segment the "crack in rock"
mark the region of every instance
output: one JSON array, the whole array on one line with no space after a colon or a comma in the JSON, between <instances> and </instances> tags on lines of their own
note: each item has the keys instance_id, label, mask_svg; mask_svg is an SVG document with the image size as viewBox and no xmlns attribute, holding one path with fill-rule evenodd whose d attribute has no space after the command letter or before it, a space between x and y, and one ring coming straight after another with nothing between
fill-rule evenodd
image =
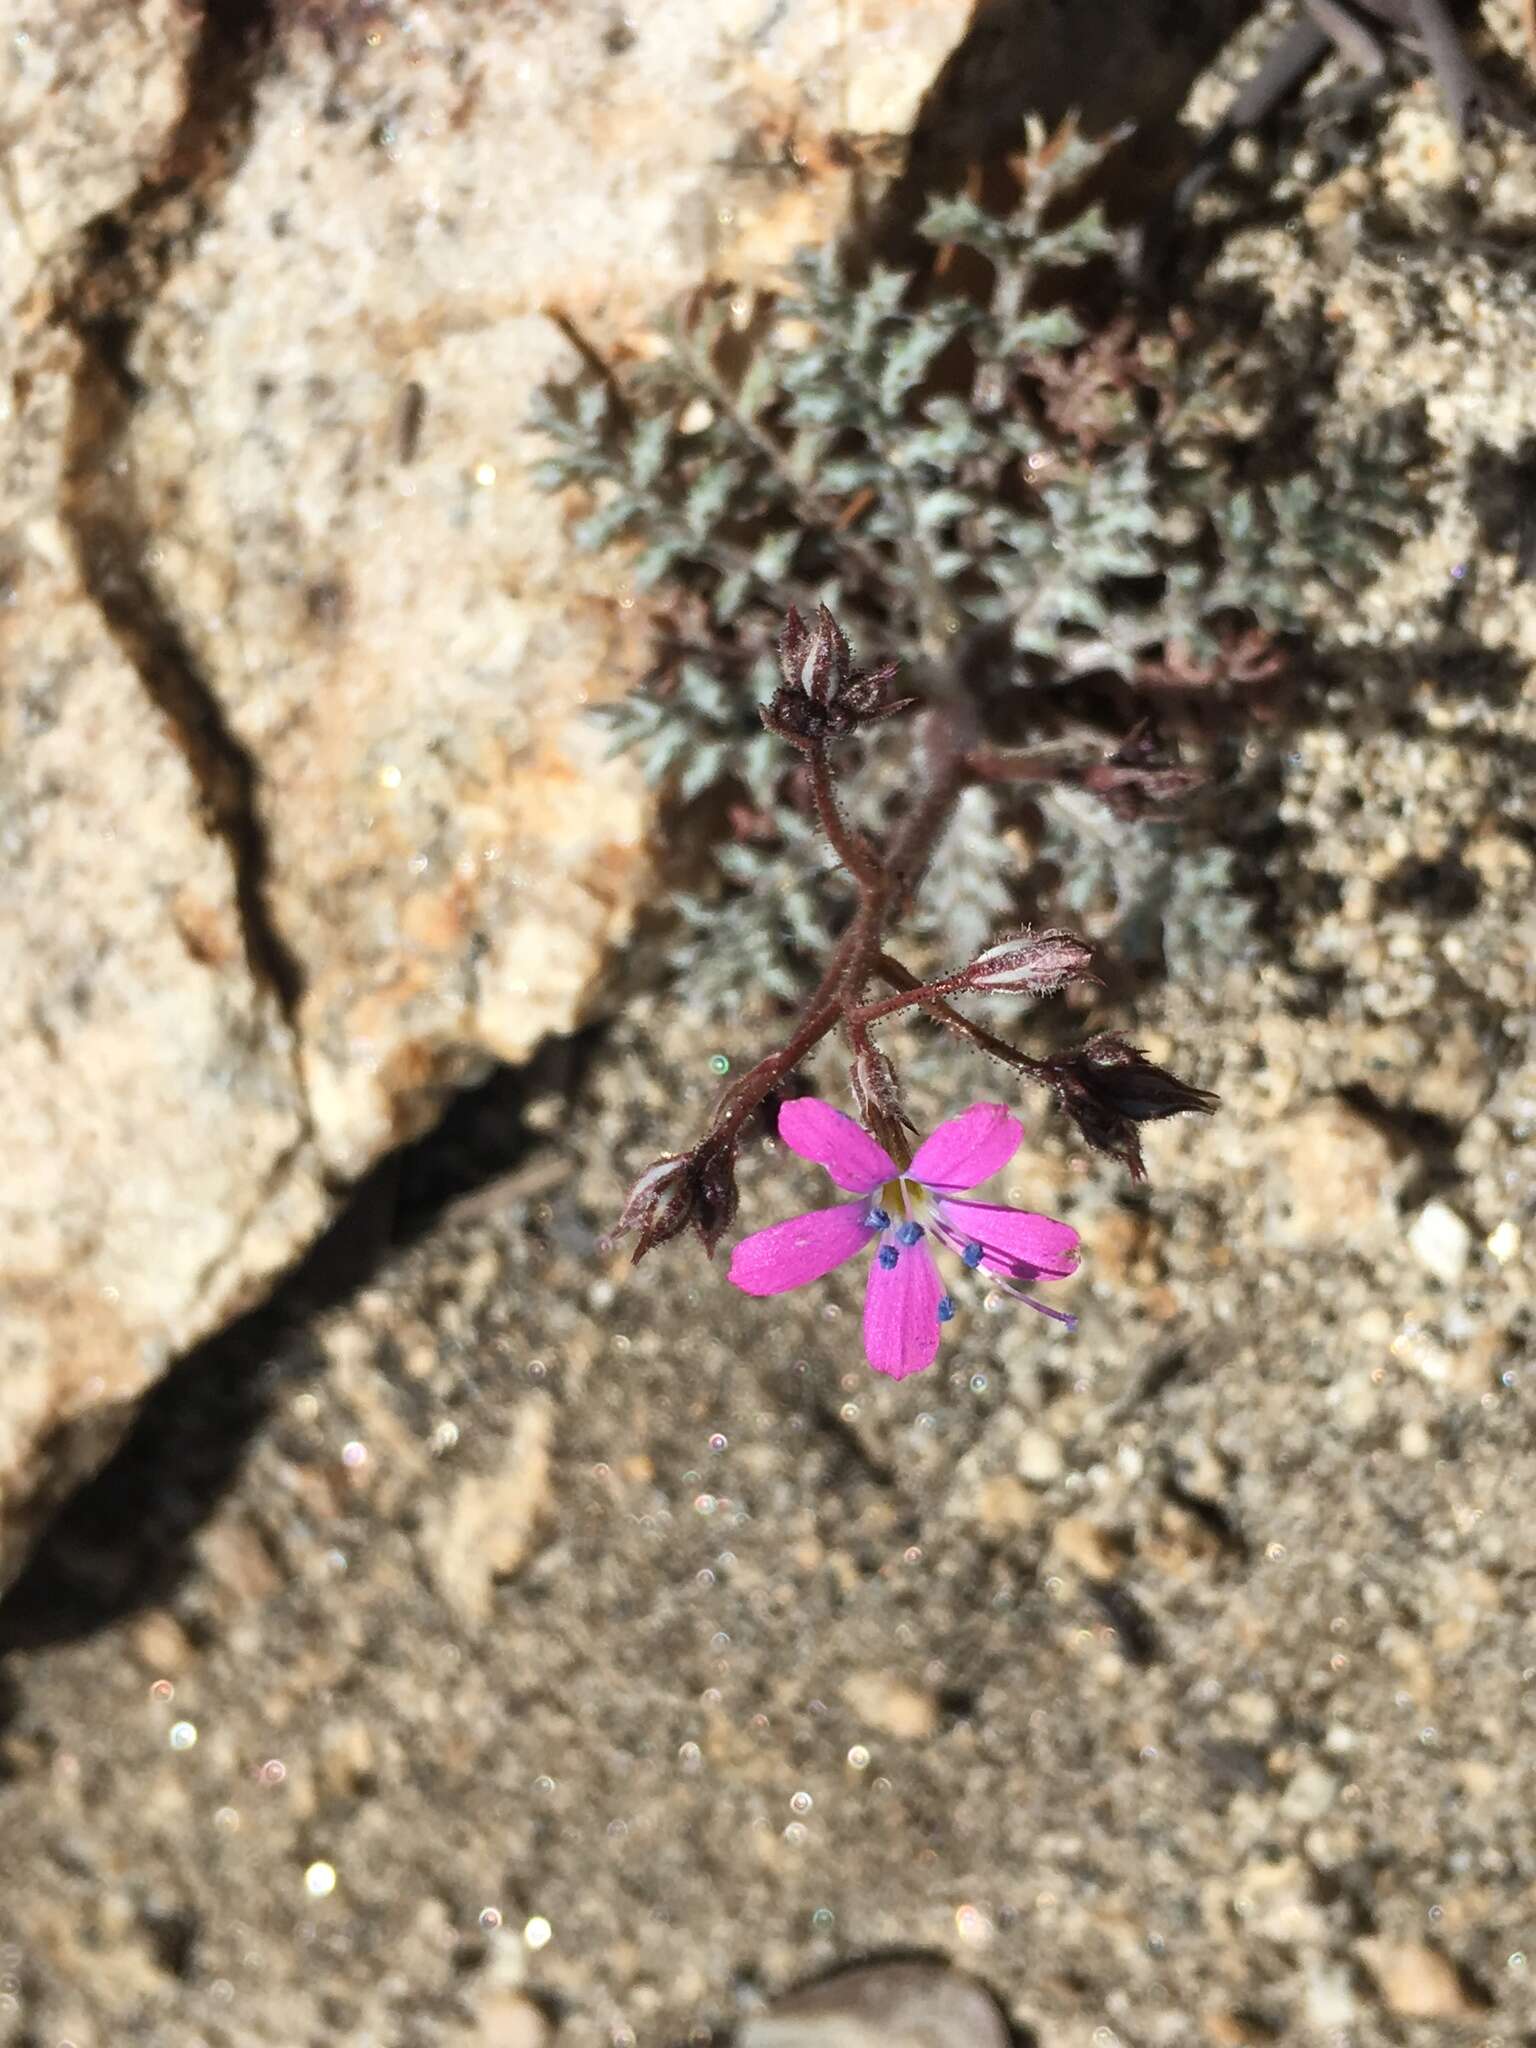
<instances>
[{"instance_id":1,"label":"crack in rock","mask_svg":"<svg viewBox=\"0 0 1536 2048\"><path fill-rule=\"evenodd\" d=\"M208 830L224 845L231 863L244 953L254 982L272 996L292 1031L305 982L301 965L276 925L268 903L269 848L258 804L259 773L146 566L156 533L141 502L124 443L143 391L131 364L141 325L179 265L191 252L245 156L254 126L256 92L275 33L274 0L208 0L188 65L183 107L159 166L124 202L91 220L81 232L71 269L55 299L55 316L81 346L66 432L60 512L86 590L150 700L167 720L194 777Z\"/></svg>"}]
</instances>

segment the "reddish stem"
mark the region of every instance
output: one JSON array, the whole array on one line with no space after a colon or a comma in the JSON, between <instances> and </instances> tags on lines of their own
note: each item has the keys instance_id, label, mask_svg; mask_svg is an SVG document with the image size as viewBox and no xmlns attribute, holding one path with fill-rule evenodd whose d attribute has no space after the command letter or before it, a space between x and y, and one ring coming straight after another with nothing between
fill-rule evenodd
<instances>
[{"instance_id":1,"label":"reddish stem","mask_svg":"<svg viewBox=\"0 0 1536 2048\"><path fill-rule=\"evenodd\" d=\"M984 783L1039 783L1076 781L1103 759L1102 754L1087 758L1048 749L1010 749L983 746L970 749L965 758L965 765L971 780Z\"/></svg>"},{"instance_id":2,"label":"reddish stem","mask_svg":"<svg viewBox=\"0 0 1536 2048\"><path fill-rule=\"evenodd\" d=\"M812 790L822 828L843 865L864 890L878 886L879 874L873 849L863 835L846 822L838 802L826 743L820 742L806 748Z\"/></svg>"},{"instance_id":3,"label":"reddish stem","mask_svg":"<svg viewBox=\"0 0 1536 2048\"><path fill-rule=\"evenodd\" d=\"M858 889L857 908L784 1045L757 1063L732 1086L710 1126L708 1138L729 1143L771 1092L841 1020L855 1048L870 1047L869 1021L920 1004L975 1044L1026 1073L1039 1065L953 1011L941 996L960 985L954 976L925 986L881 950L885 926L907 907L962 790L986 772L975 764L990 752L979 747L974 709L958 689L944 689L923 713L916 745L925 760L928 778L911 810L885 847L878 850L843 817L826 742L804 746L819 820L834 851ZM868 980L877 972L897 986L899 995L869 1004L861 999Z\"/></svg>"},{"instance_id":4,"label":"reddish stem","mask_svg":"<svg viewBox=\"0 0 1536 2048\"><path fill-rule=\"evenodd\" d=\"M920 984L915 982L901 993L859 1005L847 1012L847 1022L863 1026L918 1004L930 1004L964 986L963 976L954 975L934 982ZM883 970L880 963L887 957L881 954L874 964L878 972Z\"/></svg>"},{"instance_id":5,"label":"reddish stem","mask_svg":"<svg viewBox=\"0 0 1536 2048\"><path fill-rule=\"evenodd\" d=\"M1034 1076L1042 1072L1046 1064L1022 1053L995 1034L966 1017L941 998L932 994L898 961L882 951L874 962L875 970L881 977L903 991L907 998L919 1001L934 1017L978 1048L1020 1072Z\"/></svg>"}]
</instances>

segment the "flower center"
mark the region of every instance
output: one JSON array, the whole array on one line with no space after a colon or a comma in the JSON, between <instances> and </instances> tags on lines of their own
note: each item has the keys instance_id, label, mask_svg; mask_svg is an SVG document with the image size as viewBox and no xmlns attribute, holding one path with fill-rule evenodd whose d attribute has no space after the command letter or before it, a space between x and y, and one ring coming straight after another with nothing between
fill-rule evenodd
<instances>
[{"instance_id":1,"label":"flower center","mask_svg":"<svg viewBox=\"0 0 1536 2048\"><path fill-rule=\"evenodd\" d=\"M909 1223L927 1224L930 1204L927 1192L920 1183L904 1177L897 1177L884 1185L876 1198L878 1206L899 1227ZM907 1237L903 1242L916 1241Z\"/></svg>"}]
</instances>

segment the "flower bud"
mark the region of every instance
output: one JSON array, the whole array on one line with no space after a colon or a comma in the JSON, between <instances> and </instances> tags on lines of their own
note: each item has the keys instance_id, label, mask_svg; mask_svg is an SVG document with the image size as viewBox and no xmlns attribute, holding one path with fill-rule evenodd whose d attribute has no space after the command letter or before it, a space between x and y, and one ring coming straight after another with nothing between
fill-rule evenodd
<instances>
[{"instance_id":1,"label":"flower bud","mask_svg":"<svg viewBox=\"0 0 1536 2048\"><path fill-rule=\"evenodd\" d=\"M728 1141L706 1139L695 1149L693 1156L695 1185L692 1221L695 1231L711 1260L721 1238L734 1219L739 1199L734 1170L734 1149Z\"/></svg>"},{"instance_id":2,"label":"flower bud","mask_svg":"<svg viewBox=\"0 0 1536 2048\"><path fill-rule=\"evenodd\" d=\"M636 1229L641 1233L634 1255L635 1264L653 1247L678 1235L689 1223L694 1203L691 1155L666 1155L649 1165L631 1187L623 1209L611 1235L616 1238Z\"/></svg>"},{"instance_id":3,"label":"flower bud","mask_svg":"<svg viewBox=\"0 0 1536 2048\"><path fill-rule=\"evenodd\" d=\"M893 1156L906 1156L900 1132L915 1128L903 1113L899 1088L891 1062L873 1043L867 1041L857 1049L850 1070L851 1088L861 1122Z\"/></svg>"},{"instance_id":4,"label":"flower bud","mask_svg":"<svg viewBox=\"0 0 1536 2048\"><path fill-rule=\"evenodd\" d=\"M1194 1087L1153 1063L1116 1033L1098 1034L1073 1053L1043 1062L1043 1073L1057 1093L1060 1104L1089 1145L1121 1160L1135 1179L1145 1178L1137 1124L1189 1112L1212 1114L1219 1099L1214 1093Z\"/></svg>"},{"instance_id":5,"label":"flower bud","mask_svg":"<svg viewBox=\"0 0 1536 2048\"><path fill-rule=\"evenodd\" d=\"M824 706L834 701L850 678L852 666L849 644L831 613L823 603L818 608L814 627L808 628L793 605L788 608L785 626L779 640L780 667L786 684L803 690L813 701Z\"/></svg>"},{"instance_id":6,"label":"flower bud","mask_svg":"<svg viewBox=\"0 0 1536 2048\"><path fill-rule=\"evenodd\" d=\"M730 1141L707 1136L690 1153L664 1156L651 1164L634 1183L611 1235L614 1239L634 1229L640 1233L632 1261L636 1265L650 1250L692 1227L711 1258L722 1236L734 1218L738 1200Z\"/></svg>"},{"instance_id":7,"label":"flower bud","mask_svg":"<svg viewBox=\"0 0 1536 2048\"><path fill-rule=\"evenodd\" d=\"M1130 731L1110 755L1080 771L1080 787L1098 797L1115 816L1133 822L1188 794L1208 779L1201 771L1183 766L1162 750L1150 721L1144 720Z\"/></svg>"},{"instance_id":8,"label":"flower bud","mask_svg":"<svg viewBox=\"0 0 1536 2048\"><path fill-rule=\"evenodd\" d=\"M1040 934L1019 933L984 950L959 977L960 984L966 991L1047 995L1085 976L1092 959L1092 949L1076 935L1064 930L1053 930Z\"/></svg>"},{"instance_id":9,"label":"flower bud","mask_svg":"<svg viewBox=\"0 0 1536 2048\"><path fill-rule=\"evenodd\" d=\"M894 661L868 671L854 671L849 644L826 605L819 605L814 625L808 627L794 606L789 606L777 646L783 680L760 713L765 726L803 751L908 708L914 700L884 701L885 686L898 671Z\"/></svg>"},{"instance_id":10,"label":"flower bud","mask_svg":"<svg viewBox=\"0 0 1536 2048\"><path fill-rule=\"evenodd\" d=\"M1110 760L1090 765L1081 773L1081 787L1102 799L1116 816L1135 823L1148 811L1173 802L1200 787L1208 778L1201 771L1176 764L1147 765Z\"/></svg>"}]
</instances>

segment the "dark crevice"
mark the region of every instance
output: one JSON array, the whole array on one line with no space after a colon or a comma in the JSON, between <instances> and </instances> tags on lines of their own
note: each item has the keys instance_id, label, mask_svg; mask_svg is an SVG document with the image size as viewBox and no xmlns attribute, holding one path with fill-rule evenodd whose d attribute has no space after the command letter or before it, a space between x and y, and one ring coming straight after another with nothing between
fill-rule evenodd
<instances>
[{"instance_id":1,"label":"dark crevice","mask_svg":"<svg viewBox=\"0 0 1536 2048\"><path fill-rule=\"evenodd\" d=\"M1078 118L1089 134L1102 134L1128 121L1135 123L1133 204L1145 212L1148 185L1170 191L1187 160L1188 144L1179 132L1178 115L1191 86L1252 9L1242 0L1139 0L1085 9L1072 0L1004 0L980 10L925 97L891 209L899 214L921 195L959 181L970 165L1017 147L1023 110L1031 109L1050 126L1067 117Z\"/></svg>"},{"instance_id":2,"label":"dark crevice","mask_svg":"<svg viewBox=\"0 0 1536 2048\"><path fill-rule=\"evenodd\" d=\"M1215 1540L1221 1551L1240 1563L1249 1557L1248 1542L1238 1522L1219 1501L1191 1491L1171 1472L1164 1480L1164 1490L1167 1498L1201 1525Z\"/></svg>"},{"instance_id":3,"label":"dark crevice","mask_svg":"<svg viewBox=\"0 0 1536 2048\"><path fill-rule=\"evenodd\" d=\"M248 1453L286 1398L325 1372L325 1354L313 1334L315 1320L368 1285L381 1267L432 1228L452 1228L477 1193L489 1197L503 1228L548 1229L526 1184L530 1169L551 1161L557 1151L530 1128L524 1111L532 1100L575 1093L597 1035L552 1042L524 1069L499 1068L426 1136L388 1156L358 1184L338 1218L267 1300L189 1352L148 1393L115 1453L53 1515L20 1575L0 1603L0 1659L51 1644L81 1640L173 1595L194 1564L199 1533L240 1478ZM6 1672L0 1667L0 1728L13 1704ZM558 1197L557 1210L569 1211L570 1197Z\"/></svg>"},{"instance_id":4,"label":"dark crevice","mask_svg":"<svg viewBox=\"0 0 1536 2048\"><path fill-rule=\"evenodd\" d=\"M390 1247L409 1247L437 1227L477 1219L534 1196L551 1193L557 1181L559 1152L540 1145L526 1122L527 1106L534 1101L572 1103L583 1089L605 1034L597 1025L545 1041L521 1067L497 1066L482 1083L455 1093L429 1133L390 1157L394 1175L387 1226Z\"/></svg>"},{"instance_id":5,"label":"dark crevice","mask_svg":"<svg viewBox=\"0 0 1536 2048\"><path fill-rule=\"evenodd\" d=\"M1146 1668L1161 1660L1162 1648L1158 1632L1151 1616L1137 1595L1118 1581L1092 1582L1088 1589L1107 1622L1116 1632L1121 1650L1128 1663L1137 1668Z\"/></svg>"},{"instance_id":6,"label":"dark crevice","mask_svg":"<svg viewBox=\"0 0 1536 2048\"><path fill-rule=\"evenodd\" d=\"M81 349L65 436L61 513L85 588L156 709L165 717L189 765L209 830L226 847L232 866L244 949L251 973L291 1021L302 992L301 966L273 922L268 905L269 851L258 806L258 772L146 565L157 534L152 513L142 504L125 444L136 409L146 394L132 362L141 325L177 268L189 256L250 146L257 91L276 27L272 0L207 0L188 67L183 108L157 167L122 204L94 218L80 233L76 257L55 299L55 319L74 333Z\"/></svg>"}]
</instances>

